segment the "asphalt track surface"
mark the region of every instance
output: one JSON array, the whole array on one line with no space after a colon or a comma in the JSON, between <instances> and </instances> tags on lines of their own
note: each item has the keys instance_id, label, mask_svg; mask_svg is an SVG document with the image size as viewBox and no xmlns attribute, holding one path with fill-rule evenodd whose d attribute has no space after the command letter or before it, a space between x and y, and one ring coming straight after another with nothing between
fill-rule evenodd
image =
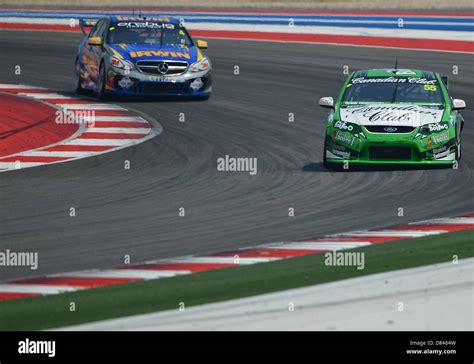
<instances>
[{"instance_id":1,"label":"asphalt track surface","mask_svg":"<svg viewBox=\"0 0 474 364\"><path fill-rule=\"evenodd\" d=\"M472 90L474 82L472 55L464 54L324 45L292 44L230 40L210 40L208 53L214 65L214 94L208 102L148 101L120 100L113 101L156 118L165 130L161 135L140 145L98 157L72 162L0 174L0 250L39 252L39 269L35 271L25 268L2 268L1 280L84 269L103 268L123 264L124 255L130 255L133 262L234 249L269 242L299 239L474 211L473 189L474 151L474 114L471 108L463 112L466 122L463 138L463 159L459 170L360 171L345 173L327 172L322 166L322 147L327 112L316 105L320 96L335 96L346 77L342 71L345 64L352 70L375 67L392 67L397 56L401 68L431 69L445 74L450 73L454 64L459 67L459 75L451 75L450 93L454 97L466 99L468 107L474 105ZM73 92L73 60L82 35L44 32L0 31L0 79ZM217 172L217 158L227 155L234 157L258 157L258 172L255 177L247 173ZM14 75L14 65L21 65L22 75ZM179 207L186 207L186 217L178 217ZM70 206L77 209L76 217L69 217ZM124 160L131 161L131 170L124 170ZM288 122L288 113L295 113L295 122ZM288 217L289 207L295 208L295 217ZM404 217L397 217L398 207L404 208ZM234 75L234 65L240 66L240 75ZM185 123L179 122L179 113L185 113Z\"/></svg>"}]
</instances>

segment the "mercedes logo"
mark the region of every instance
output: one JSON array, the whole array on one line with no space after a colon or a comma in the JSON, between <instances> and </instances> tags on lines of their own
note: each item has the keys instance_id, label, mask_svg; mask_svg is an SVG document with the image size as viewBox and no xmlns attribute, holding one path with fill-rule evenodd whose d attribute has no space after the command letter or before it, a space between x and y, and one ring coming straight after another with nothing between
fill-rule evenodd
<instances>
[{"instance_id":1,"label":"mercedes logo","mask_svg":"<svg viewBox=\"0 0 474 364\"><path fill-rule=\"evenodd\" d=\"M157 69L160 74L166 74L168 71L169 67L167 63L165 62L161 62L157 64Z\"/></svg>"},{"instance_id":2,"label":"mercedes logo","mask_svg":"<svg viewBox=\"0 0 474 364\"><path fill-rule=\"evenodd\" d=\"M386 132L393 133L391 132L396 132L398 129L395 127L385 127L384 130Z\"/></svg>"}]
</instances>

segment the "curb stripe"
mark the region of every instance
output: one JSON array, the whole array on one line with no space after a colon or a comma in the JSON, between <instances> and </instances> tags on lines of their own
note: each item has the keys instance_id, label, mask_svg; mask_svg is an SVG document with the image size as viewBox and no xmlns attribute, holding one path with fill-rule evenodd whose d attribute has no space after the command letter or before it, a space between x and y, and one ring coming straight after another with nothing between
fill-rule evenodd
<instances>
[{"instance_id":1,"label":"curb stripe","mask_svg":"<svg viewBox=\"0 0 474 364\"><path fill-rule=\"evenodd\" d=\"M232 264L243 265L260 263L273 261L279 258L265 258L261 257L249 258L239 258L236 253L236 257L216 257L212 256L194 257L188 257L173 259L169 260L169 262L180 263L178 262L189 263L211 263Z\"/></svg>"},{"instance_id":2,"label":"curb stripe","mask_svg":"<svg viewBox=\"0 0 474 364\"><path fill-rule=\"evenodd\" d=\"M59 277L53 277L32 279L20 281L16 282L16 284L33 284L46 285L65 286L69 286L85 288L90 288L101 287L115 284L119 284L131 282L141 281L143 279L131 278L116 278L94 277L95 278L87 277L68 277L63 276Z\"/></svg>"},{"instance_id":3,"label":"curb stripe","mask_svg":"<svg viewBox=\"0 0 474 364\"><path fill-rule=\"evenodd\" d=\"M128 145L131 145L131 141L128 139L92 139L78 138L70 142L64 144L64 145L83 146L101 146L116 147Z\"/></svg>"},{"instance_id":4,"label":"curb stripe","mask_svg":"<svg viewBox=\"0 0 474 364\"><path fill-rule=\"evenodd\" d=\"M16 293L18 292L13 293L9 293L5 292L6 293L0 293L0 302L12 299L24 298L31 297L39 296L42 294L34 293Z\"/></svg>"},{"instance_id":5,"label":"curb stripe","mask_svg":"<svg viewBox=\"0 0 474 364\"><path fill-rule=\"evenodd\" d=\"M370 242L362 243L311 243L300 242L296 243L288 243L272 244L268 245L273 249L287 249L310 250L316 250L316 251L320 250L322 251L335 250L352 249L370 245L372 244Z\"/></svg>"},{"instance_id":6,"label":"curb stripe","mask_svg":"<svg viewBox=\"0 0 474 364\"><path fill-rule=\"evenodd\" d=\"M143 128L123 127L125 128L117 127L91 127L93 128L89 128L89 134L90 132L99 133L114 133L121 134L130 133L143 134L147 134L150 130L150 128Z\"/></svg>"},{"instance_id":7,"label":"curb stripe","mask_svg":"<svg viewBox=\"0 0 474 364\"><path fill-rule=\"evenodd\" d=\"M106 278L126 278L149 279L156 279L166 277L170 277L182 274L187 274L192 272L183 270L175 271L167 271L163 270L157 271L130 269L131 270L123 269L115 269L111 270L102 270L98 271L82 272L67 274L62 276L68 277L72 277L76 278L81 277Z\"/></svg>"},{"instance_id":8,"label":"curb stripe","mask_svg":"<svg viewBox=\"0 0 474 364\"><path fill-rule=\"evenodd\" d=\"M117 267L113 269L93 270L50 275L50 276L10 281L0 284L0 301L23 298L40 295L56 294L78 290L152 279L159 279L205 271L251 264L270 262L288 258L312 254L321 254L325 252L349 249L355 249L380 243L389 242L417 237L435 235L459 230L474 229L474 214L468 214L461 216L429 220L381 229L355 231L347 233L335 234L320 238L265 244L250 248L221 252L200 256L189 256L148 262L135 265Z\"/></svg>"},{"instance_id":9,"label":"curb stripe","mask_svg":"<svg viewBox=\"0 0 474 364\"><path fill-rule=\"evenodd\" d=\"M22 154L17 156L4 158L1 159L0 162L10 162L14 163L19 162L24 163L22 162L43 163L48 163L68 160L69 159L71 158L66 157L45 156L39 157L34 156L30 156Z\"/></svg>"},{"instance_id":10,"label":"curb stripe","mask_svg":"<svg viewBox=\"0 0 474 364\"><path fill-rule=\"evenodd\" d=\"M83 145L77 145L63 144L65 145L60 145L44 149L44 151L49 151L53 152L60 151L87 151L92 152L105 151L109 149L113 148L113 146L105 146Z\"/></svg>"},{"instance_id":11,"label":"curb stripe","mask_svg":"<svg viewBox=\"0 0 474 364\"><path fill-rule=\"evenodd\" d=\"M192 272L198 272L217 269L220 269L238 266L235 264L213 263L184 263L178 262L176 263L160 263L156 264L150 263L134 266L126 267L121 267L121 269L139 269L146 270L144 269L155 270L184 270Z\"/></svg>"},{"instance_id":12,"label":"curb stripe","mask_svg":"<svg viewBox=\"0 0 474 364\"><path fill-rule=\"evenodd\" d=\"M438 219L419 222L415 223L411 223L411 225L426 224L474 224L474 217L458 217L452 219L446 218L442 218Z\"/></svg>"},{"instance_id":13,"label":"curb stripe","mask_svg":"<svg viewBox=\"0 0 474 364\"><path fill-rule=\"evenodd\" d=\"M75 121L81 124L78 132L70 138L54 145L48 145L32 150L25 151L11 155L0 156L0 172L5 172L13 170L39 166L47 164L65 162L98 155L141 143L159 134L160 130L154 130L150 122L118 105L102 103L59 93L45 88L20 84L0 83L0 91L9 93L28 98L39 100L66 112L70 115L75 115Z\"/></svg>"},{"instance_id":14,"label":"curb stripe","mask_svg":"<svg viewBox=\"0 0 474 364\"><path fill-rule=\"evenodd\" d=\"M35 293L44 294L56 294L66 292L70 292L75 291L79 289L71 286L65 286L43 285L35 284L31 285L23 284L0 284L0 292L5 293Z\"/></svg>"},{"instance_id":15,"label":"curb stripe","mask_svg":"<svg viewBox=\"0 0 474 364\"><path fill-rule=\"evenodd\" d=\"M314 254L314 250L306 249L296 249L292 247L287 247L277 248L273 247L266 248L252 249L232 252L222 253L216 253L209 256L222 257L229 256L229 255L233 257L237 255L239 258L257 258L261 257L278 258L286 258Z\"/></svg>"},{"instance_id":16,"label":"curb stripe","mask_svg":"<svg viewBox=\"0 0 474 364\"><path fill-rule=\"evenodd\" d=\"M452 224L423 224L417 225L419 224L405 225L400 225L396 227L397 229L402 230L410 230L414 228L415 225L417 230L430 231L445 231L452 232L467 229L472 225L470 224L466 224L454 223Z\"/></svg>"},{"instance_id":17,"label":"curb stripe","mask_svg":"<svg viewBox=\"0 0 474 364\"><path fill-rule=\"evenodd\" d=\"M348 233L339 234L336 236L358 236L362 237L369 236L394 237L421 237L429 235L435 235L447 232L442 230L436 231L410 230L403 230L399 231L393 230L387 230L373 231L363 230L361 231L356 231Z\"/></svg>"}]
</instances>

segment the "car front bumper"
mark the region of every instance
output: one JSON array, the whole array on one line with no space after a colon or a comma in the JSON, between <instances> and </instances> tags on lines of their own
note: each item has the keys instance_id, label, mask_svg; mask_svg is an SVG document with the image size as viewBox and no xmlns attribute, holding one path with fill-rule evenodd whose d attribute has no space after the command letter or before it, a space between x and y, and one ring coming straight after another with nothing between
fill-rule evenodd
<instances>
[{"instance_id":1,"label":"car front bumper","mask_svg":"<svg viewBox=\"0 0 474 364\"><path fill-rule=\"evenodd\" d=\"M367 140L360 142L356 149L352 149L328 136L327 135L324 149L325 157L327 163L342 164L347 163L361 165L440 165L448 166L453 165L456 159L456 150L455 139L452 139L443 145L430 149L426 150L419 148L417 141L389 142L372 142Z\"/></svg>"},{"instance_id":2,"label":"car front bumper","mask_svg":"<svg viewBox=\"0 0 474 364\"><path fill-rule=\"evenodd\" d=\"M122 71L111 67L107 72L106 91L109 94L121 95L148 96L209 97L212 92L212 81L211 70L195 73L187 73L177 76L161 77L144 74L136 70L131 71L127 74Z\"/></svg>"}]
</instances>

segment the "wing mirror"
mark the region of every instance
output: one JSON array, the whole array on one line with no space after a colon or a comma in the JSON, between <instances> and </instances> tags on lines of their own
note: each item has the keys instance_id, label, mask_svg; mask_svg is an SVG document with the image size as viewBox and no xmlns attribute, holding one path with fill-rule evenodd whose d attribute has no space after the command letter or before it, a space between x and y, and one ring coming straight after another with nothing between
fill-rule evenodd
<instances>
[{"instance_id":1,"label":"wing mirror","mask_svg":"<svg viewBox=\"0 0 474 364\"><path fill-rule=\"evenodd\" d=\"M102 38L100 37L90 37L88 40L88 45L97 46L101 46L102 44Z\"/></svg>"},{"instance_id":2,"label":"wing mirror","mask_svg":"<svg viewBox=\"0 0 474 364\"><path fill-rule=\"evenodd\" d=\"M320 106L325 108L329 108L333 109L334 107L334 101L332 97L324 97L319 100L319 104Z\"/></svg>"},{"instance_id":3,"label":"wing mirror","mask_svg":"<svg viewBox=\"0 0 474 364\"><path fill-rule=\"evenodd\" d=\"M196 43L197 47L201 49L206 49L208 48L208 44L207 41L203 40L197 40Z\"/></svg>"},{"instance_id":4,"label":"wing mirror","mask_svg":"<svg viewBox=\"0 0 474 364\"><path fill-rule=\"evenodd\" d=\"M454 110L458 110L465 109L466 107L466 102L464 100L460 99L453 99L452 104L452 109Z\"/></svg>"}]
</instances>

